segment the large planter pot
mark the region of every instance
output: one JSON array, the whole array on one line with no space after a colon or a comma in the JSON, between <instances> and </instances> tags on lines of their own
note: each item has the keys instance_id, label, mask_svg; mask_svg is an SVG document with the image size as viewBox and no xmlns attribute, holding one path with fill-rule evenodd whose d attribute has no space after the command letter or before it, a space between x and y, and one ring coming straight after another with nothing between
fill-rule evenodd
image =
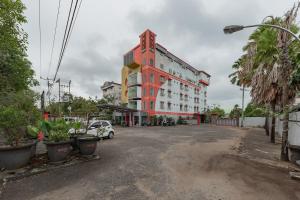
<instances>
[{"instance_id":1,"label":"large planter pot","mask_svg":"<svg viewBox=\"0 0 300 200\"><path fill-rule=\"evenodd\" d=\"M47 147L48 159L49 157L50 162L59 162L64 161L70 152L72 148L71 147L70 142L71 144L71 141L53 142L52 142L47 141L43 143L45 143Z\"/></svg>"},{"instance_id":2,"label":"large planter pot","mask_svg":"<svg viewBox=\"0 0 300 200\"><path fill-rule=\"evenodd\" d=\"M97 147L97 142L99 141L99 137L93 136L81 136L77 138L77 143L79 147L80 153L83 155L90 155L94 154L95 151Z\"/></svg>"},{"instance_id":3,"label":"large planter pot","mask_svg":"<svg viewBox=\"0 0 300 200\"><path fill-rule=\"evenodd\" d=\"M8 147L0 147L0 168L4 168L9 170L14 169L16 169L25 166L30 161L31 153L32 146L36 143L33 142L31 143L18 146Z\"/></svg>"},{"instance_id":4,"label":"large planter pot","mask_svg":"<svg viewBox=\"0 0 300 200\"><path fill-rule=\"evenodd\" d=\"M86 134L72 134L70 137L71 143L71 147L72 145L73 150L79 150L79 148L77 138L82 136Z\"/></svg>"},{"instance_id":5,"label":"large planter pot","mask_svg":"<svg viewBox=\"0 0 300 200\"><path fill-rule=\"evenodd\" d=\"M36 151L38 140L35 140L32 146L31 147L31 157L30 155L31 158L35 156L36 152Z\"/></svg>"}]
</instances>

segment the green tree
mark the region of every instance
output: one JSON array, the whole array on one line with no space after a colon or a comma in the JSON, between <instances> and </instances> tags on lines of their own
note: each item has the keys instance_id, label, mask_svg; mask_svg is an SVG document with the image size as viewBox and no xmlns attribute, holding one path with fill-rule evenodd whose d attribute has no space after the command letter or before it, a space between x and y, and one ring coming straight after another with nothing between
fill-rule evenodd
<instances>
[{"instance_id":1,"label":"green tree","mask_svg":"<svg viewBox=\"0 0 300 200\"><path fill-rule=\"evenodd\" d=\"M26 49L27 51L27 35L22 28L22 24L26 22L26 19L23 14L25 7L20 0L10 1L12 0L1 0L0 3L0 111L0 131L10 145L18 145L25 135L26 125L31 124L35 124L40 117L40 113L35 104L39 97L30 89L33 86L38 84L34 77L34 72L31 67L31 64L27 58Z\"/></svg>"},{"instance_id":2,"label":"green tree","mask_svg":"<svg viewBox=\"0 0 300 200\"><path fill-rule=\"evenodd\" d=\"M244 113L245 117L265 117L267 112L265 107L261 106L258 106L252 103L249 103L245 109Z\"/></svg>"},{"instance_id":3,"label":"green tree","mask_svg":"<svg viewBox=\"0 0 300 200\"><path fill-rule=\"evenodd\" d=\"M34 72L31 67L31 64L27 58L26 49L27 51L27 35L22 28L22 24L26 23L26 19L23 14L25 7L21 1L22 0L17 0L13 1L9 0L1 0L0 13L0 95L4 95L11 91L29 90L30 86L37 85L37 82L34 78Z\"/></svg>"},{"instance_id":4,"label":"green tree","mask_svg":"<svg viewBox=\"0 0 300 200\"><path fill-rule=\"evenodd\" d=\"M216 114L220 117L224 117L225 115L225 110L219 107L215 107L208 112L211 114Z\"/></svg>"},{"instance_id":5,"label":"green tree","mask_svg":"<svg viewBox=\"0 0 300 200\"><path fill-rule=\"evenodd\" d=\"M230 112L229 116L230 118L234 118L238 119L242 114L242 109L238 107L240 106L237 104L236 104L232 110Z\"/></svg>"}]
</instances>

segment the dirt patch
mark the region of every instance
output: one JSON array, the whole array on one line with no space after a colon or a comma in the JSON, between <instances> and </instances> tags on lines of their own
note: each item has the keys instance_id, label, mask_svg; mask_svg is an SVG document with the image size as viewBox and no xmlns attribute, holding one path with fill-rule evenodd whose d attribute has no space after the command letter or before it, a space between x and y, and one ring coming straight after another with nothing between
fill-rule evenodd
<instances>
[{"instance_id":1,"label":"dirt patch","mask_svg":"<svg viewBox=\"0 0 300 200\"><path fill-rule=\"evenodd\" d=\"M239 156L237 149L242 140L246 135L243 130L240 131L234 130L238 136L227 140L220 140L216 142L192 144L189 142L182 143L171 146L167 152L161 155L162 161L168 175L171 179L171 184L174 190L185 198L188 196L192 199L196 199L200 196L204 199L256 199L300 199L300 195L299 191L300 187L296 181L290 180L287 171L259 163Z\"/></svg>"}]
</instances>

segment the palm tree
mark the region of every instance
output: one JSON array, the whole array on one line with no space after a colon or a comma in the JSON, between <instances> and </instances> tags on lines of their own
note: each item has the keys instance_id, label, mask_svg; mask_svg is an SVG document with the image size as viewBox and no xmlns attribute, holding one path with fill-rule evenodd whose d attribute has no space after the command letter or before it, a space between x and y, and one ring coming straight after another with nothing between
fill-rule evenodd
<instances>
[{"instance_id":1,"label":"palm tree","mask_svg":"<svg viewBox=\"0 0 300 200\"><path fill-rule=\"evenodd\" d=\"M268 29L261 27L255 31L249 38L249 42L243 49L246 54L242 55L234 64L232 68L236 70L236 72L230 75L232 83L236 83L243 86L251 87L252 102L258 105L270 105L272 112L275 113L275 105L279 95L278 78L276 78L278 62L278 58L276 46L276 31ZM274 113L272 116L271 142L275 142L275 119ZM279 20L278 18L272 18L272 20L266 23L277 24Z\"/></svg>"},{"instance_id":2,"label":"palm tree","mask_svg":"<svg viewBox=\"0 0 300 200\"><path fill-rule=\"evenodd\" d=\"M281 156L281 160L288 160L288 131L289 109L290 105L294 100L299 84L297 82L293 82L294 78L294 71L298 72L299 68L297 64L292 62L295 59L291 58L296 55L290 53L293 53L293 49L299 49L299 45L291 45L293 41L290 35L283 31L278 31L278 46L280 58L281 65L281 69L279 70L280 74L280 81L282 85L282 99L283 121L282 143ZM298 4L293 6L293 8L286 13L281 24L281 26L285 28L296 32L299 29L295 26L295 22L300 4L298 1Z\"/></svg>"},{"instance_id":3,"label":"palm tree","mask_svg":"<svg viewBox=\"0 0 300 200\"><path fill-rule=\"evenodd\" d=\"M299 57L300 43L294 43L292 39L286 32L271 28L259 27L261 28L256 29L249 39L251 41L243 48L246 53L232 66L236 71L230 75L231 81L251 87L251 91L252 101L257 104L269 104L274 114L276 106L280 108L284 115L281 158L287 160L288 117L288 109L291 103L294 102L295 93L299 90L300 76L300 71L299 67L300 61ZM276 24L297 33L299 29L295 24L295 20L300 3L298 3L282 18L273 18L266 23ZM275 119L273 113L271 136L271 141L275 142L275 130L274 132Z\"/></svg>"}]
</instances>

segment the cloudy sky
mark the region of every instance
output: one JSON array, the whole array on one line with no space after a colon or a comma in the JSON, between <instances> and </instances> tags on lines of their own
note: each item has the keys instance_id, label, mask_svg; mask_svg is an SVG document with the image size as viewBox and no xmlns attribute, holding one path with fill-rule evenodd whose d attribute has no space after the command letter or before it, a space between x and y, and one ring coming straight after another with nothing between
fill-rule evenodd
<instances>
[{"instance_id":1,"label":"cloudy sky","mask_svg":"<svg viewBox=\"0 0 300 200\"><path fill-rule=\"evenodd\" d=\"M222 28L227 25L234 24L241 24L245 25L259 23L268 15L281 16L293 5L295 0L182 0L82 0L80 11L59 72L58 77L65 81L72 80L71 90L73 94L88 97L101 97L100 85L105 81L110 80L120 83L123 54L139 42L138 35L148 28L157 34L157 42L161 44L176 55L200 70L204 70L212 75L208 93L208 105L218 104L228 110L235 104L241 104L241 90L236 86L232 86L227 76L232 72L231 67L234 61L242 54L241 50L252 30L247 30L230 35L223 35ZM38 17L38 0L23 0L27 8L25 12L28 22L24 27L29 36L29 43L28 54L38 77L53 77L56 67L69 7L71 0L62 0L58 24L57 34L52 63L49 70L51 47L53 39L58 0L41 0L42 46L42 66L39 65L39 40ZM41 80L41 85L37 90L46 90L46 82ZM250 100L249 94L246 94L246 103ZM57 93L55 87L53 94Z\"/></svg>"}]
</instances>

